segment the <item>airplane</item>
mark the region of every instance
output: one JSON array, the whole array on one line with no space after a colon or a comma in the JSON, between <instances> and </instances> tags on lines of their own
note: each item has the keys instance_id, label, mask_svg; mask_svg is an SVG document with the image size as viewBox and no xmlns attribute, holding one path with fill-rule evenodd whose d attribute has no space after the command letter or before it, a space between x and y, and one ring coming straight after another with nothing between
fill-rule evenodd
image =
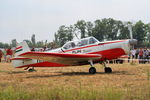
<instances>
[{"instance_id":1,"label":"airplane","mask_svg":"<svg viewBox=\"0 0 150 100\"><path fill-rule=\"evenodd\" d=\"M56 49L43 52L33 51L31 51L29 47L25 41L22 42L17 45L16 50L15 56L16 57L12 58L12 63L15 68L25 68L25 70L27 70L31 72L35 70L33 69L36 67L61 67L74 66L85 65L90 64L89 72L90 74L94 74L96 73L96 69L94 66L95 63L99 63L103 65L104 67L104 72L107 73L111 73L112 71L112 69L106 65L106 61L109 60L116 59L124 55L128 55L132 47L137 44L137 40L136 39L132 39L118 40L101 42L96 39L96 38L91 36L91 37L84 38L74 41L70 41L66 43L61 47Z\"/></svg>"}]
</instances>

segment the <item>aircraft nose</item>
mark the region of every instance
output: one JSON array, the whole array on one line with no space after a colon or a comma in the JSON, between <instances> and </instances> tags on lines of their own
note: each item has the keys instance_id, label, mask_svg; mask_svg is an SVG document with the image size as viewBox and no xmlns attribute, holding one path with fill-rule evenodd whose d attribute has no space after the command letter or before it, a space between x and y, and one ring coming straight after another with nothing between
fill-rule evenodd
<instances>
[{"instance_id":1,"label":"aircraft nose","mask_svg":"<svg viewBox=\"0 0 150 100\"><path fill-rule=\"evenodd\" d=\"M130 45L137 45L137 40L135 39L130 39L129 41Z\"/></svg>"}]
</instances>

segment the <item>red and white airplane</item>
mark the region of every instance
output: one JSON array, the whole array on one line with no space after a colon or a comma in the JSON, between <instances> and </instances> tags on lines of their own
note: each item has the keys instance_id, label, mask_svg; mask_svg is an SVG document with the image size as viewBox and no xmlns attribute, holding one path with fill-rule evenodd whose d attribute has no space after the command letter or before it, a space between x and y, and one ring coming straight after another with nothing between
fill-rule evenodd
<instances>
[{"instance_id":1,"label":"red and white airplane","mask_svg":"<svg viewBox=\"0 0 150 100\"><path fill-rule=\"evenodd\" d=\"M16 57L12 58L12 63L15 68L21 68L30 69L27 71L33 71L34 69L34 67L59 67L72 66L76 66L90 64L91 66L89 69L89 73L92 74L96 73L96 69L94 66L95 63L99 63L103 64L104 68L104 71L107 73L111 73L112 71L112 69L111 68L106 66L105 61L108 60L116 59L121 56L129 54L131 47L137 43L137 40L133 39L120 40L101 42L99 42L96 38L92 37L87 37L89 38L85 38L75 41L70 41L65 44L60 48L55 49L53 50L42 52L31 52L30 49L25 41L21 43L16 47L16 51L15 56Z\"/></svg>"}]
</instances>

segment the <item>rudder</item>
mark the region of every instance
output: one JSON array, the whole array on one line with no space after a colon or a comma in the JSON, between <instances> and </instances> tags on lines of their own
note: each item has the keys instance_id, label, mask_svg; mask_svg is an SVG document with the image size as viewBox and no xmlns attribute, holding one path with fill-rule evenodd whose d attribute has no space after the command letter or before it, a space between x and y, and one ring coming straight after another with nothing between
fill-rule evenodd
<instances>
[{"instance_id":1,"label":"rudder","mask_svg":"<svg viewBox=\"0 0 150 100\"><path fill-rule=\"evenodd\" d=\"M21 54L26 52L30 52L31 51L29 47L26 42L27 41L22 41L24 42L19 43L16 48L15 53L15 57L19 56Z\"/></svg>"}]
</instances>

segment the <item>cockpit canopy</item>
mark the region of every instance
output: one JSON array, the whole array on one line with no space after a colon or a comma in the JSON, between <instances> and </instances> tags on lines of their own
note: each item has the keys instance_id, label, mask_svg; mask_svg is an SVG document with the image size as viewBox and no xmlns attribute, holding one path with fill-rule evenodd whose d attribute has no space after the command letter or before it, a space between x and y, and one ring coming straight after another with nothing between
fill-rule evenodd
<instances>
[{"instance_id":1,"label":"cockpit canopy","mask_svg":"<svg viewBox=\"0 0 150 100\"><path fill-rule=\"evenodd\" d=\"M84 38L80 40L74 41L70 41L63 45L65 46L61 47L66 50L74 48L82 47L83 46L95 44L99 42L96 38L92 37L87 37L89 38Z\"/></svg>"}]
</instances>

